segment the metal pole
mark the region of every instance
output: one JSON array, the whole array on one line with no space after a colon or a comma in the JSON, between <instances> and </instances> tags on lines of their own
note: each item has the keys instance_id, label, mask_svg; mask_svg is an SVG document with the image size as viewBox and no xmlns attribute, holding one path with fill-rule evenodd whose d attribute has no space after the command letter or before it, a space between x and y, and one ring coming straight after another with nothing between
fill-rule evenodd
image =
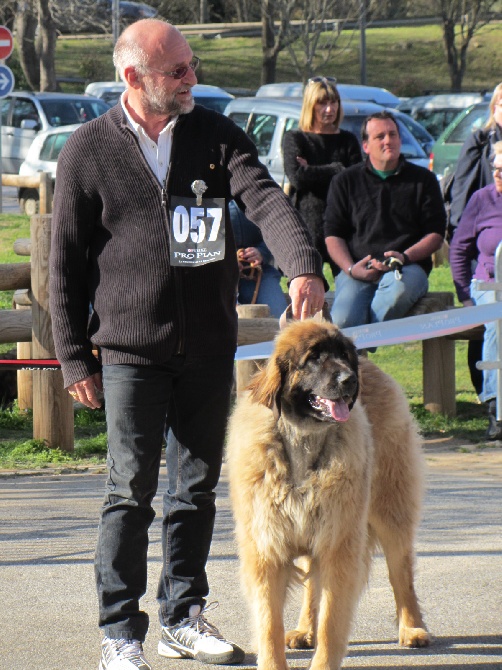
<instances>
[{"instance_id":1,"label":"metal pole","mask_svg":"<svg viewBox=\"0 0 502 670\"><path fill-rule=\"evenodd\" d=\"M360 3L360 79L362 85L366 85L367 81L366 72L366 33L365 35L366 27L366 0L361 0Z\"/></svg>"},{"instance_id":2,"label":"metal pole","mask_svg":"<svg viewBox=\"0 0 502 670\"><path fill-rule=\"evenodd\" d=\"M112 0L112 29L113 43L115 44L118 38L120 31L120 11L119 0Z\"/></svg>"}]
</instances>

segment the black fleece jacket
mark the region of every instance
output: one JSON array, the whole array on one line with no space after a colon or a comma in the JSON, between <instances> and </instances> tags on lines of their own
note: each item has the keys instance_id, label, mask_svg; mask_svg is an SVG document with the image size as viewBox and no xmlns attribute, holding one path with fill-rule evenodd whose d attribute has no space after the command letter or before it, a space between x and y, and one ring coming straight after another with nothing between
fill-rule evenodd
<instances>
[{"instance_id":1,"label":"black fleece jacket","mask_svg":"<svg viewBox=\"0 0 502 670\"><path fill-rule=\"evenodd\" d=\"M370 254L374 257L383 257L384 252L391 250L402 252L415 244L427 234L434 233L445 236L446 214L438 182L435 175L427 169L408 162L401 157L397 172L384 180L371 169L369 160L347 169L332 180L328 194L324 228L325 235L345 239L355 263ZM418 262L429 275L432 268L432 260L430 257Z\"/></svg>"},{"instance_id":2,"label":"black fleece jacket","mask_svg":"<svg viewBox=\"0 0 502 670\"><path fill-rule=\"evenodd\" d=\"M237 335L236 296L238 273L234 240L227 206L225 260L194 268L170 267L168 198L175 196L195 198L190 188L194 179L203 179L207 186L204 198L235 198L262 231L266 243L289 279L308 272L323 277L320 258L300 217L258 159L255 146L242 130L225 116L196 105L192 113L180 116L174 130L172 152L166 194L148 165L119 103L104 115L81 126L67 142L59 158L52 223L50 301L56 353L62 365L65 387L101 369L91 350L93 345L100 347L103 364L152 364L166 362L174 352L211 356L235 352ZM89 322L89 303L94 308Z\"/></svg>"}]
</instances>

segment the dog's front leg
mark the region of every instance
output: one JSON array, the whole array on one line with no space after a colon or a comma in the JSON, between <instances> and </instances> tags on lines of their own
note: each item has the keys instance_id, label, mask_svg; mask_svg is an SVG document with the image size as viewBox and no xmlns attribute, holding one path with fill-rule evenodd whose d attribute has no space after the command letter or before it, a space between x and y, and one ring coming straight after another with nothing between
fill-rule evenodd
<instances>
[{"instance_id":1,"label":"dog's front leg","mask_svg":"<svg viewBox=\"0 0 502 670\"><path fill-rule=\"evenodd\" d=\"M288 670L285 653L283 613L287 587L289 580L289 570L285 566L275 565L270 562L255 562L256 571L253 580L250 584L253 590L252 598L254 607L254 614L258 640L258 657L257 670Z\"/></svg>"},{"instance_id":2,"label":"dog's front leg","mask_svg":"<svg viewBox=\"0 0 502 670\"><path fill-rule=\"evenodd\" d=\"M315 632L317 625L317 609L319 601L319 593L318 564L308 557L304 556L297 560L298 566L305 576L303 579L303 599L299 618L296 629L286 633L286 645L292 649L310 649L315 647Z\"/></svg>"},{"instance_id":3,"label":"dog's front leg","mask_svg":"<svg viewBox=\"0 0 502 670\"><path fill-rule=\"evenodd\" d=\"M362 545L363 541L361 537L346 538L333 552L326 551L319 562L320 595L316 641L316 650L309 670L339 670L346 653L351 628L355 610L363 586L362 551Z\"/></svg>"}]
</instances>

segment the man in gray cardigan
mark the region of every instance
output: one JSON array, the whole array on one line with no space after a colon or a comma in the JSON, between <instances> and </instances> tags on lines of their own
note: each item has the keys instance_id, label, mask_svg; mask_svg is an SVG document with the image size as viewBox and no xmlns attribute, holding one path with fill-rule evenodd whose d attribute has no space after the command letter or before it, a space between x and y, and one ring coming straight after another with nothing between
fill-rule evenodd
<instances>
[{"instance_id":1,"label":"man in gray cardigan","mask_svg":"<svg viewBox=\"0 0 502 670\"><path fill-rule=\"evenodd\" d=\"M203 615L209 588L205 568L211 541L215 512L215 488L219 478L237 335L236 298L238 267L227 203L233 197L262 231L266 243L289 279L295 318L308 318L321 308L325 297L320 259L299 216L258 159L256 149L245 133L224 116L195 105L191 93L198 61L180 31L166 22L150 19L135 22L121 34L114 51L114 62L127 86L120 102L103 116L82 126L68 141L59 159L54 202L51 266L51 310L56 348L69 394L92 409L100 406L99 393L104 388L107 418L109 471L101 517L95 565L99 604L99 622L104 634L100 670L149 669L142 646L150 622L138 603L146 589L148 529L154 515L151 504L157 488L163 438L167 432L166 458L169 482L164 497L162 571L158 591L161 632L158 653L167 658L194 658L206 663L239 663L245 654L238 646L225 640ZM93 346L99 348L99 361L93 354Z\"/></svg>"}]
</instances>

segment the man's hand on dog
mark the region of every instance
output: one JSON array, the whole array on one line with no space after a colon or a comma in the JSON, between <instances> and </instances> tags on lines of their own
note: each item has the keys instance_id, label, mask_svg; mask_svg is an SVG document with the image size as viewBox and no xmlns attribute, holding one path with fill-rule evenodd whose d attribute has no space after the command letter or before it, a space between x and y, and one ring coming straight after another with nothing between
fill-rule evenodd
<instances>
[{"instance_id":1,"label":"man's hand on dog","mask_svg":"<svg viewBox=\"0 0 502 670\"><path fill-rule=\"evenodd\" d=\"M324 304L325 296L325 291L324 284L321 278L313 274L306 274L294 278L290 283L289 288L289 292L291 299L293 318L300 320L304 320L311 317L316 313L321 310Z\"/></svg>"}]
</instances>

